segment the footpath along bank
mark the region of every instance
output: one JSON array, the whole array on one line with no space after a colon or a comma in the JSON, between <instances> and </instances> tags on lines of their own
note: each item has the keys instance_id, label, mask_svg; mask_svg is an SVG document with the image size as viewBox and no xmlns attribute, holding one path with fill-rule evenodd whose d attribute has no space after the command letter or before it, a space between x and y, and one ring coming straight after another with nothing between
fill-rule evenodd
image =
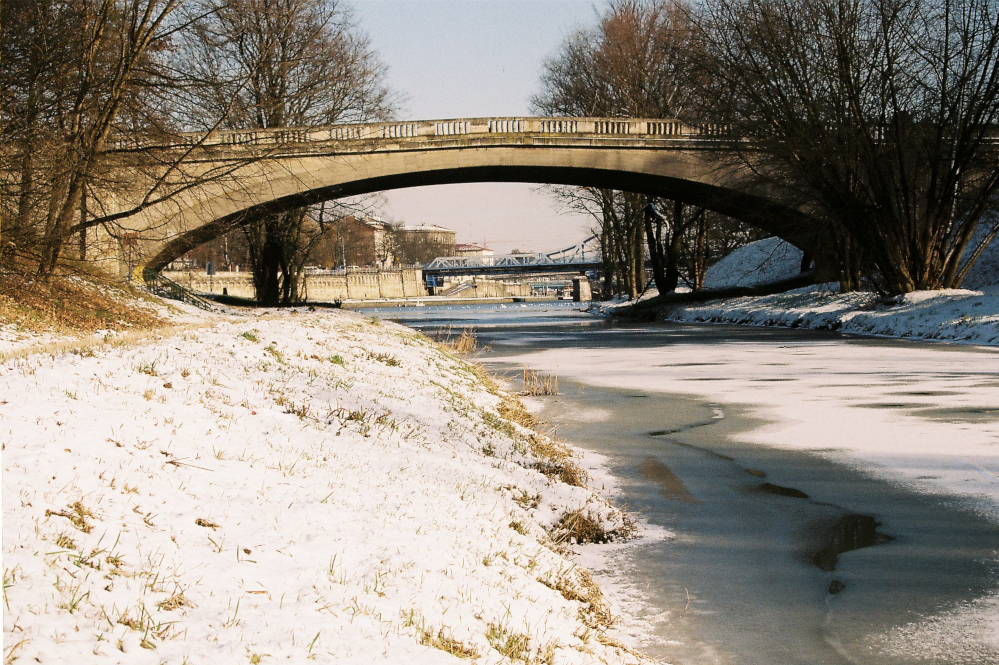
<instances>
[{"instance_id":1,"label":"footpath along bank","mask_svg":"<svg viewBox=\"0 0 999 665\"><path fill-rule=\"evenodd\" d=\"M610 609L585 571L571 561L572 542L620 537L631 528L621 513L587 487L569 449L528 429L530 415L471 366L407 328L342 312L302 313L255 317L215 316L188 331L125 344L81 342L58 354L21 354L0 363L0 439L3 443L4 662L261 663L284 661L444 663L459 657L483 662L606 663L643 662L612 638Z\"/></svg>"}]
</instances>

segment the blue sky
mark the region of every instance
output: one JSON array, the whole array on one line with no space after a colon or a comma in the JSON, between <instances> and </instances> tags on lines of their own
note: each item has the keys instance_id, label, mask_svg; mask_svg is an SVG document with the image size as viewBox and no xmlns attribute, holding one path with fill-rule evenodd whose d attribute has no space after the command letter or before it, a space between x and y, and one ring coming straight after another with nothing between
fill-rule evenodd
<instances>
[{"instance_id":1,"label":"blue sky","mask_svg":"<svg viewBox=\"0 0 999 665\"><path fill-rule=\"evenodd\" d=\"M541 65L574 30L594 24L602 3L585 0L353 0L355 18L389 68L388 85L404 95L400 118L427 119L529 114L529 97L538 91ZM572 244L586 236L592 221L587 217L559 212L556 200L533 184L484 183L395 190L385 194L382 210L386 219L409 223L434 222L458 231L458 242L487 242L500 253L517 248L544 252Z\"/></svg>"}]
</instances>

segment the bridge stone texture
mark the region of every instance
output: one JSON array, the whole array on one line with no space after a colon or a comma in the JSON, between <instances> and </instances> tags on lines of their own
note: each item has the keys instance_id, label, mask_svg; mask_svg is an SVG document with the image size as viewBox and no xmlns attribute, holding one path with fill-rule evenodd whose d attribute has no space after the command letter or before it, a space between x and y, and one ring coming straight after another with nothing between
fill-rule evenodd
<instances>
[{"instance_id":1,"label":"bridge stone texture","mask_svg":"<svg viewBox=\"0 0 999 665\"><path fill-rule=\"evenodd\" d=\"M675 120L651 119L561 118L520 117L378 123L302 129L245 130L183 135L181 143L141 150L123 143L115 149L136 156L129 187L102 197L105 211L126 210L137 204L149 185L160 177L179 185L184 179L203 178L204 182L122 221L113 260L130 270L143 267L158 270L185 252L236 227L262 212L279 211L339 198L383 190L439 184L479 182L513 182L602 187L661 196L726 214L779 236L818 256L824 232L823 226L806 212L778 203L769 191L754 190L725 127L715 125L691 126ZM149 163L166 164L184 151L190 152L180 168L173 171Z\"/></svg>"}]
</instances>

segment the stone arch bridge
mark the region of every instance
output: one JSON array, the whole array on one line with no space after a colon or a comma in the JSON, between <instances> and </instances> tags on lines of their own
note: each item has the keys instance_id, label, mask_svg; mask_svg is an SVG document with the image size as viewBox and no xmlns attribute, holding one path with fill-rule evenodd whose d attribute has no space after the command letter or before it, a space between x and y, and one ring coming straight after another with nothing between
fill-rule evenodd
<instances>
[{"instance_id":1,"label":"stone arch bridge","mask_svg":"<svg viewBox=\"0 0 999 665\"><path fill-rule=\"evenodd\" d=\"M129 189L143 192L164 173L178 185L186 179L203 178L201 183L120 222L116 260L130 269L145 268L158 270L183 253L250 220L254 215L382 190L438 184L481 182L515 182L602 187L661 196L729 215L781 237L816 256L821 246L823 225L803 211L777 203L769 192L753 190L725 128L718 125L689 125L676 120L648 119L496 117L427 121L388 122L301 129L242 130L183 135L177 144L153 147L119 144L115 150L136 156ZM103 207L105 213L131 209L142 195L118 192ZM178 170L149 166L150 161L165 165L184 151L189 153Z\"/></svg>"}]
</instances>

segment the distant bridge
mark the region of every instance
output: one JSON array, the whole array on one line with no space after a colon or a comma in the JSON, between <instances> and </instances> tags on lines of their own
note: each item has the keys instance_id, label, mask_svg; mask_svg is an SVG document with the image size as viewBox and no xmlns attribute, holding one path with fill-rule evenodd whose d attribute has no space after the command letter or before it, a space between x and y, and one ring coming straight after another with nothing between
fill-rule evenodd
<instances>
[{"instance_id":1,"label":"distant bridge","mask_svg":"<svg viewBox=\"0 0 999 665\"><path fill-rule=\"evenodd\" d=\"M581 272L600 269L602 265L598 235L594 234L574 245L547 253L524 253L495 256L472 256L438 257L423 268L423 274L434 276L539 274Z\"/></svg>"},{"instance_id":2,"label":"distant bridge","mask_svg":"<svg viewBox=\"0 0 999 665\"><path fill-rule=\"evenodd\" d=\"M576 244L562 249L547 253L547 257L556 261L561 260L577 259L582 261L586 261L588 257L594 260L601 258L601 253L600 240L597 234L593 234Z\"/></svg>"},{"instance_id":3,"label":"distant bridge","mask_svg":"<svg viewBox=\"0 0 999 665\"><path fill-rule=\"evenodd\" d=\"M424 277L445 276L502 275L544 274L555 273L576 273L599 269L603 266L597 255L588 260L573 256L554 259L546 254L517 254L493 256L438 257L422 268Z\"/></svg>"},{"instance_id":4,"label":"distant bridge","mask_svg":"<svg viewBox=\"0 0 999 665\"><path fill-rule=\"evenodd\" d=\"M206 177L205 182L120 221L120 228L106 243L118 264L158 270L178 256L261 215L382 190L438 184L477 182L521 182L616 189L664 197L728 215L781 237L815 255L824 249L825 225L805 211L781 203L773 190L754 189L725 126L712 124L690 124L668 119L515 117L393 122L310 128L253 129L182 135L176 142L152 148L124 141L114 147L132 161L118 173L108 173L108 181L131 181L131 191L96 192L91 204L108 215L139 205L152 183L165 178L165 187L182 188L191 177ZM185 152L189 154L179 169L170 170L164 165Z\"/></svg>"}]
</instances>

